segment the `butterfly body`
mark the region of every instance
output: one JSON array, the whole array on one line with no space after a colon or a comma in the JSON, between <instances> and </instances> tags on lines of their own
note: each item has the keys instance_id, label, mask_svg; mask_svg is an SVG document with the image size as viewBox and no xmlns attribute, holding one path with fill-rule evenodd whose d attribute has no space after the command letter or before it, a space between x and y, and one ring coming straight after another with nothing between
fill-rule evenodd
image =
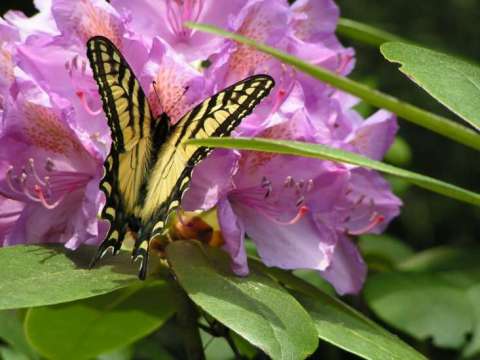
<instances>
[{"instance_id":1,"label":"butterfly body","mask_svg":"<svg viewBox=\"0 0 480 360\"><path fill-rule=\"evenodd\" d=\"M145 279L148 256L148 245L150 240L163 233L169 214L180 205L182 195L188 187L193 169L212 149L196 146L186 146L184 142L190 139L229 135L235 128L269 92L274 84L273 79L267 75L254 75L231 86L202 102L185 115L174 125L170 126L168 116L164 113L158 119L154 119L146 97L140 85L125 59L111 41L101 36L96 36L87 41L87 53L99 90L112 137L111 150L104 163L104 176L100 183L100 189L105 193L106 203L100 216L110 222L110 229L93 260L92 265L110 249L115 253L119 250L127 232L133 233L136 239L132 257L142 259L139 277Z\"/></svg>"}]
</instances>

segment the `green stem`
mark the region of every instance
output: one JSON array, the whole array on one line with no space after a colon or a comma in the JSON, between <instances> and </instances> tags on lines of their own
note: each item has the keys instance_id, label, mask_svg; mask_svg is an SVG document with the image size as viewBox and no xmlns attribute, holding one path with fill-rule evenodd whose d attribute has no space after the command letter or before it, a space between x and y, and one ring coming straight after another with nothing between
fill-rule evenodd
<instances>
[{"instance_id":1,"label":"green stem","mask_svg":"<svg viewBox=\"0 0 480 360\"><path fill-rule=\"evenodd\" d=\"M337 27L337 32L340 36L372 46L377 47L386 42L393 41L410 42L400 37L383 30L374 27L369 25L349 19L344 18L340 18Z\"/></svg>"},{"instance_id":2,"label":"green stem","mask_svg":"<svg viewBox=\"0 0 480 360\"><path fill-rule=\"evenodd\" d=\"M171 279L170 283L175 291L176 303L178 310L177 315L177 319L183 339L186 353L187 353L187 359L192 360L205 360L202 342L200 336L198 326L198 314L195 306L186 293L175 280Z\"/></svg>"},{"instance_id":3,"label":"green stem","mask_svg":"<svg viewBox=\"0 0 480 360\"><path fill-rule=\"evenodd\" d=\"M299 70L308 74L315 78L358 97L371 105L389 110L395 113L404 119L465 145L480 151L480 135L468 128L447 119L443 117L429 112L373 89L367 86L314 65L304 62L297 58L276 49L263 44L258 43L253 40L234 33L228 32L213 26L202 24L187 22L186 25L191 28L229 38L255 48L276 58L285 63L293 66Z\"/></svg>"}]
</instances>

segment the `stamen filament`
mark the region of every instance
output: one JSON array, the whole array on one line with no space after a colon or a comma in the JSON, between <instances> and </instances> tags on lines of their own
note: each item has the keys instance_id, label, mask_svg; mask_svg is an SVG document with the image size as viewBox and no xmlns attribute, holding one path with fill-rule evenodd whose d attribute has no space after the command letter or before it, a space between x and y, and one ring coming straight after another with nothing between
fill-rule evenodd
<instances>
[{"instance_id":1,"label":"stamen filament","mask_svg":"<svg viewBox=\"0 0 480 360\"><path fill-rule=\"evenodd\" d=\"M99 115L103 110L102 108L95 110L91 109L91 108L87 101L85 92L83 91L77 91L76 94L78 97L82 105L88 114L94 116Z\"/></svg>"}]
</instances>

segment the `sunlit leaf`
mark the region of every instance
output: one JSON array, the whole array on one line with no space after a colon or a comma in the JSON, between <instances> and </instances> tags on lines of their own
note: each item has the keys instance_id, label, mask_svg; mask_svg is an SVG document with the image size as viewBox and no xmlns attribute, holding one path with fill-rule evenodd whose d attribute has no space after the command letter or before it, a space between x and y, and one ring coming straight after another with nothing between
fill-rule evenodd
<instances>
[{"instance_id":1,"label":"sunlit leaf","mask_svg":"<svg viewBox=\"0 0 480 360\"><path fill-rule=\"evenodd\" d=\"M88 359L112 350L123 347L145 336L161 326L175 311L171 290L164 281L145 281L108 294L72 302L30 309L25 320L25 327L29 341L44 356L51 359Z\"/></svg>"},{"instance_id":2,"label":"sunlit leaf","mask_svg":"<svg viewBox=\"0 0 480 360\"><path fill-rule=\"evenodd\" d=\"M21 352L14 349L2 346L0 346L0 359L5 360L31 360L28 356Z\"/></svg>"},{"instance_id":3,"label":"sunlit leaf","mask_svg":"<svg viewBox=\"0 0 480 360\"><path fill-rule=\"evenodd\" d=\"M25 337L23 326L23 323L19 315L16 311L6 310L0 312L0 339L7 343L17 352L24 354L31 359L36 359L39 357L37 355L29 345Z\"/></svg>"},{"instance_id":4,"label":"sunlit leaf","mask_svg":"<svg viewBox=\"0 0 480 360\"><path fill-rule=\"evenodd\" d=\"M208 249L195 242L174 242L167 247L167 257L178 280L195 303L212 316L275 359L303 359L314 351L318 341L316 331L311 319L307 313L291 295L268 277L260 272L253 270L248 277L240 277L233 274L230 269L229 260L225 253L215 249Z\"/></svg>"},{"instance_id":5,"label":"sunlit leaf","mask_svg":"<svg viewBox=\"0 0 480 360\"><path fill-rule=\"evenodd\" d=\"M425 360L423 356L401 340L388 332L352 308L340 301L287 272L279 269L269 269L268 271L290 290L309 313L315 323L319 337L324 340L366 359L377 360L389 359L396 360L414 359Z\"/></svg>"},{"instance_id":6,"label":"sunlit leaf","mask_svg":"<svg viewBox=\"0 0 480 360\"><path fill-rule=\"evenodd\" d=\"M468 296L474 308L474 314L475 324L472 339L464 350L464 356L471 357L476 355L480 355L480 299L480 283L472 287L468 291Z\"/></svg>"},{"instance_id":7,"label":"sunlit leaf","mask_svg":"<svg viewBox=\"0 0 480 360\"><path fill-rule=\"evenodd\" d=\"M373 311L384 321L418 339L424 340L432 338L435 345L447 348L460 348L466 345L467 335L471 333L476 326L475 308L477 300L473 301L468 295L471 288L480 282L480 269L477 262L480 257L480 248L465 248L440 247L427 250L399 263L397 267L404 271L398 271L382 273L369 277L364 292L366 301Z\"/></svg>"},{"instance_id":8,"label":"sunlit leaf","mask_svg":"<svg viewBox=\"0 0 480 360\"><path fill-rule=\"evenodd\" d=\"M452 111L457 114L480 131L480 68L468 62L446 54L410 44L398 42L391 42L381 45L381 51L387 60L401 64L400 70L436 99Z\"/></svg>"},{"instance_id":9,"label":"sunlit leaf","mask_svg":"<svg viewBox=\"0 0 480 360\"><path fill-rule=\"evenodd\" d=\"M448 348L459 348L465 345L466 335L473 330L473 308L465 293L465 289L451 281L435 274L423 273L413 273L388 272L373 275L367 282L364 292L366 300L370 307L382 320L420 340L425 340L432 338L435 345Z\"/></svg>"},{"instance_id":10,"label":"sunlit leaf","mask_svg":"<svg viewBox=\"0 0 480 360\"><path fill-rule=\"evenodd\" d=\"M115 257L107 256L101 266L89 271L88 265L96 249L95 247L83 247L75 251L66 250L63 246L38 246L34 245L0 248L0 305L0 309L7 309L47 305L91 297L110 292L137 282L137 267L132 265L129 254L121 254Z\"/></svg>"}]
</instances>

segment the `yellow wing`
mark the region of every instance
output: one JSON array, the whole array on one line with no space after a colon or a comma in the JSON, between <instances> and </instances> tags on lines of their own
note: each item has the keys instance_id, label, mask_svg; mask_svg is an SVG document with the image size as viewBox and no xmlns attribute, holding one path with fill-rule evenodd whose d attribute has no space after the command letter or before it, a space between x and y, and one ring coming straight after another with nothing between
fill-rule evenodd
<instances>
[{"instance_id":1,"label":"yellow wing","mask_svg":"<svg viewBox=\"0 0 480 360\"><path fill-rule=\"evenodd\" d=\"M135 228L134 220L137 216L139 205L142 195L142 188L145 184L148 173L153 143L152 138L152 132L156 136L155 143L161 141L166 137L168 124L162 124L163 131L153 130L151 112L146 98L131 69L119 51L111 41L104 37L96 36L87 41L87 53L100 94L111 131L112 141L111 150L104 164L104 176L100 184L100 189L106 194L106 204L102 212L102 218L109 220L111 226L106 239L100 247L97 257L94 262L111 246L114 252L118 251L125 236L128 226Z\"/></svg>"},{"instance_id":2,"label":"yellow wing","mask_svg":"<svg viewBox=\"0 0 480 360\"><path fill-rule=\"evenodd\" d=\"M183 146L187 139L228 136L244 117L250 114L255 106L268 94L274 85L273 79L267 75L256 75L245 79L227 88L204 101L180 119L161 148L156 161L152 168L151 175L147 185L144 205L140 214L142 222L147 231L142 240L147 242L153 237L162 232L165 223L170 212L179 205L182 195L188 186L193 167L209 154L210 149L205 147Z\"/></svg>"}]
</instances>

